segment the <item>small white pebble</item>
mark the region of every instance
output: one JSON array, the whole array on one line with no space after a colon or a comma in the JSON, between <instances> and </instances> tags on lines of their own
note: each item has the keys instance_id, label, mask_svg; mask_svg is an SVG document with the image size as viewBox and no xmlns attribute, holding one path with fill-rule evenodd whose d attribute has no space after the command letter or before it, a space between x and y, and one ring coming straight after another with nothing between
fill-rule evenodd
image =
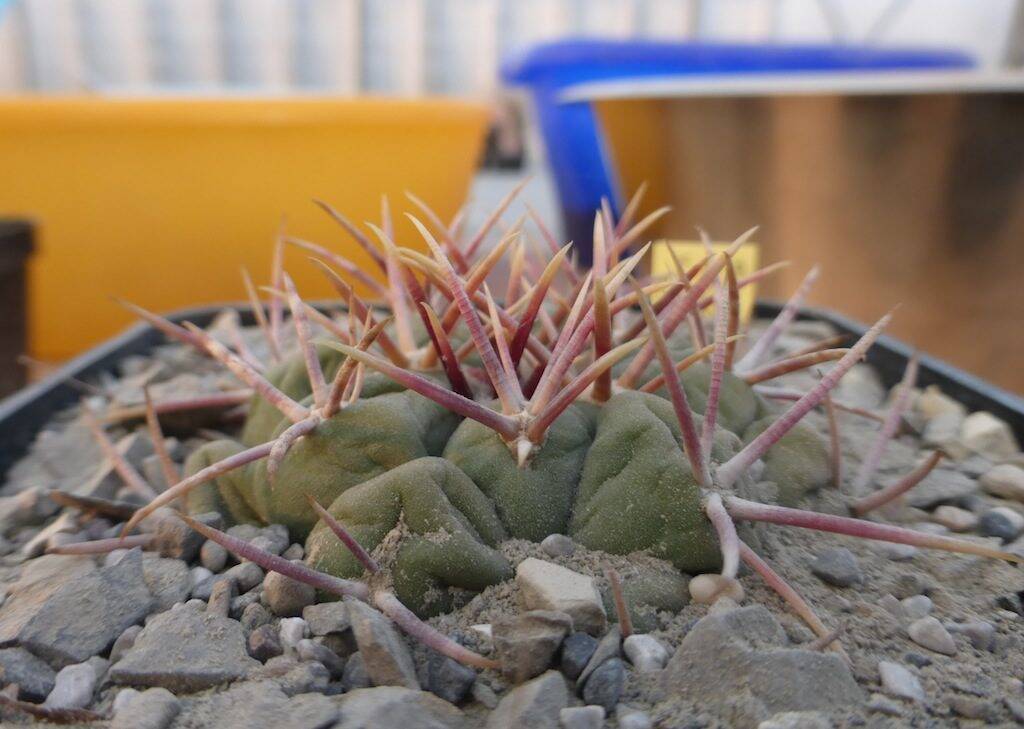
<instances>
[{"instance_id":1,"label":"small white pebble","mask_svg":"<svg viewBox=\"0 0 1024 729\"><path fill-rule=\"evenodd\" d=\"M641 673L655 672L663 669L668 659L668 653L665 647L652 636L645 634L636 634L628 636L623 643L623 650L636 670Z\"/></svg>"},{"instance_id":2,"label":"small white pebble","mask_svg":"<svg viewBox=\"0 0 1024 729\"><path fill-rule=\"evenodd\" d=\"M205 567L197 565L191 569L190 573L191 579L192 590L205 581L213 576L213 572Z\"/></svg>"},{"instance_id":3,"label":"small white pebble","mask_svg":"<svg viewBox=\"0 0 1024 729\"><path fill-rule=\"evenodd\" d=\"M900 603L900 610L907 619L914 620L927 616L931 613L933 606L932 600L927 595L916 595L904 599Z\"/></svg>"},{"instance_id":4,"label":"small white pebble","mask_svg":"<svg viewBox=\"0 0 1024 729\"><path fill-rule=\"evenodd\" d=\"M118 692L113 702L112 707L113 712L115 715L119 713L137 697L141 694L138 690L131 688L125 688Z\"/></svg>"},{"instance_id":5,"label":"small white pebble","mask_svg":"<svg viewBox=\"0 0 1024 729\"><path fill-rule=\"evenodd\" d=\"M944 626L933 616L927 616L916 620L908 626L908 635L915 643L935 652L947 655L954 655L957 651L956 643Z\"/></svg>"},{"instance_id":6,"label":"small white pebble","mask_svg":"<svg viewBox=\"0 0 1024 729\"><path fill-rule=\"evenodd\" d=\"M300 641L309 635L308 625L304 619L297 617L281 619L279 626L279 634L282 647L286 649L295 649Z\"/></svg>"},{"instance_id":7,"label":"small white pebble","mask_svg":"<svg viewBox=\"0 0 1024 729\"><path fill-rule=\"evenodd\" d=\"M619 704L616 708L616 717L619 729L652 729L653 723L649 716L645 713L639 710L633 708L625 704Z\"/></svg>"},{"instance_id":8,"label":"small white pebble","mask_svg":"<svg viewBox=\"0 0 1024 729\"><path fill-rule=\"evenodd\" d=\"M882 687L890 694L918 702L923 702L925 698L923 690L917 677L904 666L899 664L887 661L882 661L878 664Z\"/></svg>"},{"instance_id":9,"label":"small white pebble","mask_svg":"<svg viewBox=\"0 0 1024 729\"><path fill-rule=\"evenodd\" d=\"M602 706L589 705L578 707L569 707L561 709L559 714L560 724L563 729L601 729L604 722L605 711Z\"/></svg>"},{"instance_id":10,"label":"small white pebble","mask_svg":"<svg viewBox=\"0 0 1024 729\"><path fill-rule=\"evenodd\" d=\"M488 640L492 640L492 625L488 623L489 624L479 624L471 625L470 629Z\"/></svg>"},{"instance_id":11,"label":"small white pebble","mask_svg":"<svg viewBox=\"0 0 1024 729\"><path fill-rule=\"evenodd\" d=\"M571 538L562 534L551 534L543 539L540 544L542 550L548 555L552 557L567 556L571 555L575 550L575 545Z\"/></svg>"},{"instance_id":12,"label":"small white pebble","mask_svg":"<svg viewBox=\"0 0 1024 729\"><path fill-rule=\"evenodd\" d=\"M918 553L918 549L912 545L893 543L879 543L874 546L875 550L890 560L895 561L907 561L914 558Z\"/></svg>"},{"instance_id":13,"label":"small white pebble","mask_svg":"<svg viewBox=\"0 0 1024 729\"><path fill-rule=\"evenodd\" d=\"M84 708L91 703L96 682L96 674L93 666L87 663L68 665L56 674L54 687L45 701L45 707L57 709L69 709Z\"/></svg>"},{"instance_id":14,"label":"small white pebble","mask_svg":"<svg viewBox=\"0 0 1024 729\"><path fill-rule=\"evenodd\" d=\"M726 597L737 603L742 602L745 594L742 585L734 578L725 577L719 574L702 574L691 579L689 583L689 591L694 602L705 604L712 604L721 598Z\"/></svg>"}]
</instances>

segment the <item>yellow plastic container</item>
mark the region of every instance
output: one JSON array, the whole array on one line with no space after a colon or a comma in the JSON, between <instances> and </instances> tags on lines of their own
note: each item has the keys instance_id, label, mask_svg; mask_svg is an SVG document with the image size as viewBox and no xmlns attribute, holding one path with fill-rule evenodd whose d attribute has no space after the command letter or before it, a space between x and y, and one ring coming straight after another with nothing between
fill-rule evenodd
<instances>
[{"instance_id":1,"label":"yellow plastic container","mask_svg":"<svg viewBox=\"0 0 1024 729\"><path fill-rule=\"evenodd\" d=\"M399 243L415 246L417 238L401 213L410 208L404 191L416 192L446 220L453 216L467 193L484 139L488 114L485 106L452 101L414 101L322 98L152 99L30 98L0 98L0 216L28 217L37 224L37 252L29 271L29 338L31 355L49 362L64 359L120 330L133 318L110 299L117 296L157 311L245 298L239 268L246 265L258 283L268 281L273 239L284 215L291 234L319 242L363 264L364 256L338 226L310 202L313 197L328 201L356 222L379 221L381 194L390 196ZM331 291L300 250L288 252L285 264L304 297L330 296Z\"/></svg>"}]
</instances>

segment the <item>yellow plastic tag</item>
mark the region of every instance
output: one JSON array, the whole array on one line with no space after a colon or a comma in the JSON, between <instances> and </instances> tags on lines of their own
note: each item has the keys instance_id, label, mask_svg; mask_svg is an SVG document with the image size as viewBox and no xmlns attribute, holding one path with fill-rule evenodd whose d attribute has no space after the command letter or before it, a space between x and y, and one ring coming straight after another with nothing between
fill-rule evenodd
<instances>
[{"instance_id":1,"label":"yellow plastic tag","mask_svg":"<svg viewBox=\"0 0 1024 729\"><path fill-rule=\"evenodd\" d=\"M678 240L660 240L654 242L652 248L651 271L654 276L665 275L675 278L676 272L672 257L672 251L683 266L691 267L706 257L707 253L704 245L701 241ZM733 264L737 279L741 280L758 270L760 259L760 249L756 243L746 242L733 257ZM750 320L756 298L756 283L740 289L740 303L741 321L745 323ZM711 245L716 253L726 251L730 243L716 242Z\"/></svg>"}]
</instances>

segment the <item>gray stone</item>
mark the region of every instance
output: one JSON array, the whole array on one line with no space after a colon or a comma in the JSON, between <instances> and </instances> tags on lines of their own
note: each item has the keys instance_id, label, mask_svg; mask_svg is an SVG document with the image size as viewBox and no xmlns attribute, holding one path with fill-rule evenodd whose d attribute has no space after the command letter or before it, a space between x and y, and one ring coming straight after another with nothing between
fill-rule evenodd
<instances>
[{"instance_id":1,"label":"gray stone","mask_svg":"<svg viewBox=\"0 0 1024 729\"><path fill-rule=\"evenodd\" d=\"M708 710L725 714L736 710L736 696L747 696L745 723L756 723L784 711L824 711L861 705L865 698L844 661L837 654L790 648L786 633L768 610L761 606L751 606L709 615L697 622L686 636L662 673L661 687L666 691L695 702Z\"/></svg>"},{"instance_id":2,"label":"gray stone","mask_svg":"<svg viewBox=\"0 0 1024 729\"><path fill-rule=\"evenodd\" d=\"M208 539L202 546L200 550L200 561L202 566L214 573L217 573L224 569L227 563L229 555L226 549L219 544Z\"/></svg>"},{"instance_id":3,"label":"gray stone","mask_svg":"<svg viewBox=\"0 0 1024 729\"><path fill-rule=\"evenodd\" d=\"M616 623L599 642L593 654L577 680L576 687L581 688L592 673L607 660L620 657L621 637L620 628Z\"/></svg>"},{"instance_id":4,"label":"gray stone","mask_svg":"<svg viewBox=\"0 0 1024 729\"><path fill-rule=\"evenodd\" d=\"M128 687L118 691L112 703L112 711L115 716L119 712L125 708L133 699L142 693L135 689Z\"/></svg>"},{"instance_id":5,"label":"gray stone","mask_svg":"<svg viewBox=\"0 0 1024 729\"><path fill-rule=\"evenodd\" d=\"M167 729L178 715L181 709L181 702L169 691L163 688L150 688L132 697L121 709L117 711L111 725L111 729Z\"/></svg>"},{"instance_id":6,"label":"gray stone","mask_svg":"<svg viewBox=\"0 0 1024 729\"><path fill-rule=\"evenodd\" d=\"M262 586L259 586L247 592L236 596L231 600L229 614L233 618L240 619L245 610L251 605L260 603L262 598Z\"/></svg>"},{"instance_id":7,"label":"gray stone","mask_svg":"<svg viewBox=\"0 0 1024 729\"><path fill-rule=\"evenodd\" d=\"M923 690L917 677L906 667L896 663L887 661L881 661L878 666L883 689L891 695L923 703L925 699Z\"/></svg>"},{"instance_id":8,"label":"gray stone","mask_svg":"<svg viewBox=\"0 0 1024 729\"><path fill-rule=\"evenodd\" d=\"M215 575L211 571L201 566L193 566L190 571L190 584L193 591L201 585L211 579Z\"/></svg>"},{"instance_id":9,"label":"gray stone","mask_svg":"<svg viewBox=\"0 0 1024 729\"><path fill-rule=\"evenodd\" d=\"M564 729L601 729L604 722L605 710L600 706L585 706L581 707L568 707L561 710L559 714L560 725Z\"/></svg>"},{"instance_id":10,"label":"gray stone","mask_svg":"<svg viewBox=\"0 0 1024 729\"><path fill-rule=\"evenodd\" d=\"M905 499L908 505L915 508L930 510L942 504L959 503L964 499L978 493L979 487L976 481L957 470L949 468L938 467L928 474L925 478L906 494Z\"/></svg>"},{"instance_id":11,"label":"gray stone","mask_svg":"<svg viewBox=\"0 0 1024 729\"><path fill-rule=\"evenodd\" d=\"M360 653L356 652L348 658L342 677L342 687L346 692L361 688L367 688L371 686L371 682L366 670L364 662Z\"/></svg>"},{"instance_id":12,"label":"gray stone","mask_svg":"<svg viewBox=\"0 0 1024 729\"><path fill-rule=\"evenodd\" d=\"M244 609L240 618L240 622L245 632L250 633L257 628L270 622L271 617L268 611L259 603L252 603Z\"/></svg>"},{"instance_id":13,"label":"gray stone","mask_svg":"<svg viewBox=\"0 0 1024 729\"><path fill-rule=\"evenodd\" d=\"M302 610L302 618L308 623L311 634L315 636L323 636L332 633L340 633L349 631L351 627L346 604L340 601L309 605Z\"/></svg>"},{"instance_id":14,"label":"gray stone","mask_svg":"<svg viewBox=\"0 0 1024 729\"><path fill-rule=\"evenodd\" d=\"M451 703L456 704L461 703L469 694L477 677L474 669L450 658L434 651L430 651L426 668L426 690Z\"/></svg>"},{"instance_id":15,"label":"gray stone","mask_svg":"<svg viewBox=\"0 0 1024 729\"><path fill-rule=\"evenodd\" d=\"M1024 516L1007 507L996 507L984 512L979 521L979 530L981 534L998 538L1006 542L1014 540L1024 532Z\"/></svg>"},{"instance_id":16,"label":"gray stone","mask_svg":"<svg viewBox=\"0 0 1024 729\"><path fill-rule=\"evenodd\" d=\"M295 617L281 619L278 624L280 637L282 646L286 649L293 649L297 648L299 641L308 636L309 632L308 626L302 618Z\"/></svg>"},{"instance_id":17,"label":"gray stone","mask_svg":"<svg viewBox=\"0 0 1024 729\"><path fill-rule=\"evenodd\" d=\"M248 639L248 652L252 657L261 662L265 662L274 657L282 655L283 651L278 630L273 624L265 624L253 630Z\"/></svg>"},{"instance_id":18,"label":"gray stone","mask_svg":"<svg viewBox=\"0 0 1024 729\"><path fill-rule=\"evenodd\" d=\"M774 716L769 719L758 724L758 729L831 729L832 725L827 717L818 712L783 712Z\"/></svg>"},{"instance_id":19,"label":"gray stone","mask_svg":"<svg viewBox=\"0 0 1024 729\"><path fill-rule=\"evenodd\" d=\"M962 623L950 623L945 626L951 633L956 633L961 634L967 637L973 647L979 650L992 650L996 631L995 627L990 623L986 621L975 620Z\"/></svg>"},{"instance_id":20,"label":"gray stone","mask_svg":"<svg viewBox=\"0 0 1024 729\"><path fill-rule=\"evenodd\" d=\"M143 628L139 625L133 625L126 629L115 641L110 652L110 659L111 663L115 663L121 659L127 651L131 649L137 637Z\"/></svg>"},{"instance_id":21,"label":"gray stone","mask_svg":"<svg viewBox=\"0 0 1024 729\"><path fill-rule=\"evenodd\" d=\"M859 583L864 579L856 556L849 549L839 547L826 549L820 552L810 566L811 572L828 584L840 587L848 587Z\"/></svg>"},{"instance_id":22,"label":"gray stone","mask_svg":"<svg viewBox=\"0 0 1024 729\"><path fill-rule=\"evenodd\" d=\"M78 709L87 707L91 703L97 680L96 672L93 667L87 663L80 663L63 667L56 675L53 688L47 697L44 704L47 708L58 709Z\"/></svg>"},{"instance_id":23,"label":"gray stone","mask_svg":"<svg viewBox=\"0 0 1024 729\"><path fill-rule=\"evenodd\" d=\"M345 694L336 700L341 712L341 720L334 729L380 729L382 718L386 717L387 726L405 729L465 729L468 725L466 718L460 710L430 693L396 686L358 689Z\"/></svg>"},{"instance_id":24,"label":"gray stone","mask_svg":"<svg viewBox=\"0 0 1024 729\"><path fill-rule=\"evenodd\" d=\"M272 524L261 529L259 534L255 539L251 540L252 544L276 555L281 555L290 545L290 539L287 527L281 524Z\"/></svg>"},{"instance_id":25,"label":"gray stone","mask_svg":"<svg viewBox=\"0 0 1024 729\"><path fill-rule=\"evenodd\" d=\"M922 443L925 447L939 449L955 461L966 457L971 452L963 443L960 437L962 425L964 418L961 414L954 412L944 412L927 421L922 436Z\"/></svg>"},{"instance_id":26,"label":"gray stone","mask_svg":"<svg viewBox=\"0 0 1024 729\"><path fill-rule=\"evenodd\" d=\"M50 567L36 568L14 586L11 596L0 610L0 646L20 645L57 668L79 662L106 651L126 628L141 621L152 609L154 601L143 579L142 558L139 550L133 550L117 564L96 569L82 569L72 562L49 563ZM54 573L51 566L71 566L67 574Z\"/></svg>"},{"instance_id":27,"label":"gray stone","mask_svg":"<svg viewBox=\"0 0 1024 729\"><path fill-rule=\"evenodd\" d=\"M321 664L326 668L333 679L338 679L342 677L345 664L345 660L325 646L307 638L300 640L295 651L303 661L315 661Z\"/></svg>"},{"instance_id":28,"label":"gray stone","mask_svg":"<svg viewBox=\"0 0 1024 729\"><path fill-rule=\"evenodd\" d=\"M271 572L263 579L263 598L268 608L275 614L282 617L292 617L302 615L304 608L313 604L316 599L316 589L310 585L293 579L277 572Z\"/></svg>"},{"instance_id":29,"label":"gray stone","mask_svg":"<svg viewBox=\"0 0 1024 729\"><path fill-rule=\"evenodd\" d=\"M224 580L216 583L211 591L210 597L207 603L207 612L225 617L229 616L232 600L236 597L237 589L236 583L231 580Z\"/></svg>"},{"instance_id":30,"label":"gray stone","mask_svg":"<svg viewBox=\"0 0 1024 729\"><path fill-rule=\"evenodd\" d=\"M580 632L574 632L565 639L562 644L560 667L563 673L571 680L575 681L581 674L591 659L598 646L598 640L588 634Z\"/></svg>"},{"instance_id":31,"label":"gray stone","mask_svg":"<svg viewBox=\"0 0 1024 729\"><path fill-rule=\"evenodd\" d=\"M34 702L42 702L54 688L55 671L42 660L20 647L0 649L0 685L18 684L19 689L18 698Z\"/></svg>"},{"instance_id":32,"label":"gray stone","mask_svg":"<svg viewBox=\"0 0 1024 729\"><path fill-rule=\"evenodd\" d=\"M984 411L980 411L971 414L964 419L961 431L961 439L967 448L994 461L998 461L1012 457L1019 453L1020 449L1012 430L1007 423Z\"/></svg>"},{"instance_id":33,"label":"gray stone","mask_svg":"<svg viewBox=\"0 0 1024 729\"><path fill-rule=\"evenodd\" d=\"M260 566L251 562L243 562L227 570L224 574L234 580L237 584L240 592L248 592L264 581L264 572Z\"/></svg>"},{"instance_id":34,"label":"gray stone","mask_svg":"<svg viewBox=\"0 0 1024 729\"><path fill-rule=\"evenodd\" d=\"M123 485L123 481L108 460L100 456L92 462L100 464L86 483L70 489L77 494L112 499ZM115 443L115 447L131 465L141 470L144 459L154 453L153 445L147 435L137 432L124 436ZM88 471L84 467L76 473L79 480ZM61 459L48 459L54 464L59 463Z\"/></svg>"},{"instance_id":35,"label":"gray stone","mask_svg":"<svg viewBox=\"0 0 1024 729\"><path fill-rule=\"evenodd\" d=\"M1000 464L990 469L979 479L979 483L986 492L1002 498L1018 501L1024 501L1024 468L1011 464Z\"/></svg>"},{"instance_id":36,"label":"gray stone","mask_svg":"<svg viewBox=\"0 0 1024 729\"><path fill-rule=\"evenodd\" d=\"M489 709L494 709L499 702L497 695L491 687L487 685L484 681L479 678L474 683L471 690L471 695L474 701Z\"/></svg>"},{"instance_id":37,"label":"gray stone","mask_svg":"<svg viewBox=\"0 0 1024 729\"><path fill-rule=\"evenodd\" d=\"M868 711L894 716L901 716L902 710L898 703L879 693L871 694L867 707Z\"/></svg>"},{"instance_id":38,"label":"gray stone","mask_svg":"<svg viewBox=\"0 0 1024 729\"><path fill-rule=\"evenodd\" d=\"M253 524L248 524L244 523L231 526L226 531L229 535L245 541L250 542L254 539L259 536L261 532L261 528Z\"/></svg>"},{"instance_id":39,"label":"gray stone","mask_svg":"<svg viewBox=\"0 0 1024 729\"><path fill-rule=\"evenodd\" d=\"M208 601L217 585L226 582L234 584L237 591L237 584L233 578L227 573L212 575L198 584L192 589L191 594L193 598L204 601Z\"/></svg>"},{"instance_id":40,"label":"gray stone","mask_svg":"<svg viewBox=\"0 0 1024 729\"><path fill-rule=\"evenodd\" d=\"M346 599L353 632L367 673L375 686L402 686L412 689L420 689L412 656L408 647L389 619L375 609L360 601L352 599Z\"/></svg>"},{"instance_id":41,"label":"gray stone","mask_svg":"<svg viewBox=\"0 0 1024 729\"><path fill-rule=\"evenodd\" d=\"M533 729L558 729L560 711L568 704L568 691L564 679L558 671L548 671L540 676L509 691L490 715L485 726L489 729L518 729L526 727Z\"/></svg>"},{"instance_id":42,"label":"gray stone","mask_svg":"<svg viewBox=\"0 0 1024 729\"><path fill-rule=\"evenodd\" d=\"M660 671L668 661L668 653L666 649L659 641L649 634L632 634L623 641L623 650L630 662L638 672L643 673Z\"/></svg>"},{"instance_id":43,"label":"gray stone","mask_svg":"<svg viewBox=\"0 0 1024 729\"><path fill-rule=\"evenodd\" d=\"M915 643L935 652L947 655L953 655L958 651L955 642L950 634L934 616L926 616L916 620L908 626L908 635Z\"/></svg>"},{"instance_id":44,"label":"gray stone","mask_svg":"<svg viewBox=\"0 0 1024 729\"><path fill-rule=\"evenodd\" d=\"M611 658L600 665L590 675L583 688L582 697L587 704L599 705L609 712L613 711L621 696L625 682L625 669L623 661L618 658Z\"/></svg>"},{"instance_id":45,"label":"gray stone","mask_svg":"<svg viewBox=\"0 0 1024 729\"><path fill-rule=\"evenodd\" d=\"M653 723L651 719L646 713L631 707L625 704L619 704L616 708L616 717L619 729L652 729Z\"/></svg>"},{"instance_id":46,"label":"gray stone","mask_svg":"<svg viewBox=\"0 0 1024 729\"><path fill-rule=\"evenodd\" d=\"M536 610L509 617L501 617L492 622L492 635L498 659L504 675L514 683L520 683L538 675L547 669L566 635L572 630L573 622L570 616L561 612Z\"/></svg>"},{"instance_id":47,"label":"gray stone","mask_svg":"<svg viewBox=\"0 0 1024 729\"><path fill-rule=\"evenodd\" d=\"M547 610L567 613L572 618L575 629L595 635L602 635L608 622L601 597L591 577L583 575L553 563L533 558L528 558L517 565L515 582L519 588L522 604L528 610Z\"/></svg>"},{"instance_id":48,"label":"gray stone","mask_svg":"<svg viewBox=\"0 0 1024 729\"><path fill-rule=\"evenodd\" d=\"M540 543L541 548L548 556L555 557L568 556L574 553L575 549L575 544L571 538L562 534L551 534L543 539Z\"/></svg>"},{"instance_id":49,"label":"gray stone","mask_svg":"<svg viewBox=\"0 0 1024 729\"><path fill-rule=\"evenodd\" d=\"M219 729L281 729L285 727L301 727L305 729L326 729L335 725L339 717L339 706L331 698L317 694L301 694L290 697L281 687L268 679L235 684L225 691L213 694L202 702L196 702L180 717L177 723L189 727L215 726Z\"/></svg>"},{"instance_id":50,"label":"gray stone","mask_svg":"<svg viewBox=\"0 0 1024 729\"><path fill-rule=\"evenodd\" d=\"M914 620L925 617L930 614L933 607L932 599L924 595L916 595L906 598L900 602L900 611L908 620Z\"/></svg>"},{"instance_id":51,"label":"gray stone","mask_svg":"<svg viewBox=\"0 0 1024 729\"><path fill-rule=\"evenodd\" d=\"M893 561L907 561L913 559L919 552L918 548L911 545L891 543L876 543L873 547L876 552Z\"/></svg>"},{"instance_id":52,"label":"gray stone","mask_svg":"<svg viewBox=\"0 0 1024 729\"><path fill-rule=\"evenodd\" d=\"M111 678L115 683L164 687L176 693L202 690L229 681L240 679L260 664L246 654L244 634L239 623L224 617L183 608L177 608L153 617L137 638L133 647L110 671Z\"/></svg>"},{"instance_id":53,"label":"gray stone","mask_svg":"<svg viewBox=\"0 0 1024 729\"><path fill-rule=\"evenodd\" d=\"M302 560L305 554L305 551L303 545L296 543L292 543L281 555L282 557L291 561L298 560Z\"/></svg>"},{"instance_id":54,"label":"gray stone","mask_svg":"<svg viewBox=\"0 0 1024 729\"><path fill-rule=\"evenodd\" d=\"M156 520L151 548L159 552L162 556L189 562L194 561L197 556L205 538L180 519L172 509L164 509L148 518ZM223 529L223 517L215 512L195 515L193 518L200 522L218 529Z\"/></svg>"},{"instance_id":55,"label":"gray stone","mask_svg":"<svg viewBox=\"0 0 1024 729\"><path fill-rule=\"evenodd\" d=\"M309 661L301 662L291 661L291 666L289 670L275 678L275 682L287 696L293 696L304 693L315 692L325 692L330 682L330 673L324 665L316 661ZM287 659L286 656L271 661Z\"/></svg>"},{"instance_id":56,"label":"gray stone","mask_svg":"<svg viewBox=\"0 0 1024 729\"><path fill-rule=\"evenodd\" d=\"M978 525L978 517L970 511L955 506L947 505L941 505L933 512L933 520L937 523L955 532L963 532L972 530Z\"/></svg>"}]
</instances>

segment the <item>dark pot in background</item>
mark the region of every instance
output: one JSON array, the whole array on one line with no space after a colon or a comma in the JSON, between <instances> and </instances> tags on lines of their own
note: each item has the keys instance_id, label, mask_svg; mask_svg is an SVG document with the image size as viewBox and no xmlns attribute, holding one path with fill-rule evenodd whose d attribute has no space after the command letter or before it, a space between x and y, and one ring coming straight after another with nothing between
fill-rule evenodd
<instances>
[{"instance_id":1,"label":"dark pot in background","mask_svg":"<svg viewBox=\"0 0 1024 729\"><path fill-rule=\"evenodd\" d=\"M33 229L28 222L16 220L0 220L0 397L21 388L26 383L26 370L19 358L26 350L27 327L26 304L26 263L34 248Z\"/></svg>"}]
</instances>

